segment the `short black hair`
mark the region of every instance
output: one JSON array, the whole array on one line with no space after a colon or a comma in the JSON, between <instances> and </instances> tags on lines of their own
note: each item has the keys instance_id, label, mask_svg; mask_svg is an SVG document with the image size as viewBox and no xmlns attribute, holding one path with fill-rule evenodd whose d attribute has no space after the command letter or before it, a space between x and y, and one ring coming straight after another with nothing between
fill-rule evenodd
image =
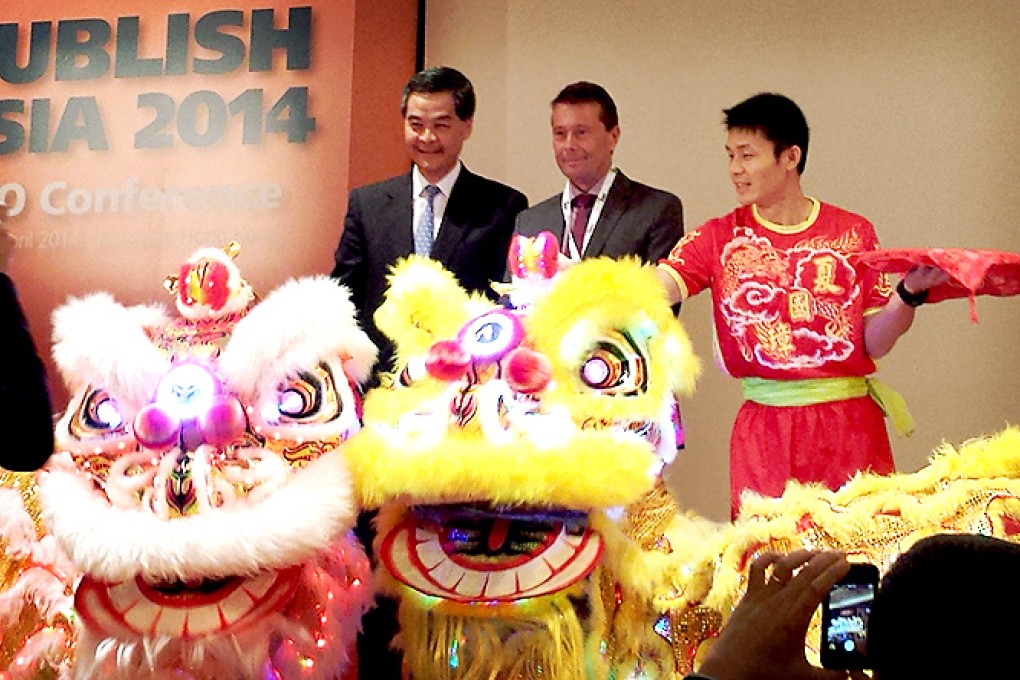
<instances>
[{"instance_id":1,"label":"short black hair","mask_svg":"<svg viewBox=\"0 0 1020 680\"><path fill-rule=\"evenodd\" d=\"M586 81L578 81L564 87L551 102L552 107L558 104L574 104L595 103L600 105L601 111L599 117L606 130L611 130L618 126L619 120L616 104L607 91L600 85Z\"/></svg>"},{"instance_id":2,"label":"short black hair","mask_svg":"<svg viewBox=\"0 0 1020 680\"><path fill-rule=\"evenodd\" d=\"M413 94L438 93L448 92L453 96L455 113L459 119L465 121L472 118L475 112L476 100L473 86L466 76L456 69L445 66L429 67L417 73L406 84L402 94L401 107L401 114L406 115L408 97Z\"/></svg>"},{"instance_id":3,"label":"short black hair","mask_svg":"<svg viewBox=\"0 0 1020 680\"><path fill-rule=\"evenodd\" d=\"M1020 545L998 538L974 534L941 534L921 539L898 557L883 578L876 594L868 628L868 653L877 678L884 680L942 677L968 677L981 678L1010 677L1015 670L1015 633L1010 626L997 623L1001 614L1015 612L1020 605L1020 591L1016 587L1016 577L1020 569Z\"/></svg>"},{"instance_id":4,"label":"short black hair","mask_svg":"<svg viewBox=\"0 0 1020 680\"><path fill-rule=\"evenodd\" d=\"M756 130L773 143L777 160L782 151L797 145L801 151L801 156L798 166L798 173L803 175L808 153L809 129L804 114L797 104L784 95L765 91L749 98L724 111L724 122L728 130L739 129Z\"/></svg>"}]
</instances>

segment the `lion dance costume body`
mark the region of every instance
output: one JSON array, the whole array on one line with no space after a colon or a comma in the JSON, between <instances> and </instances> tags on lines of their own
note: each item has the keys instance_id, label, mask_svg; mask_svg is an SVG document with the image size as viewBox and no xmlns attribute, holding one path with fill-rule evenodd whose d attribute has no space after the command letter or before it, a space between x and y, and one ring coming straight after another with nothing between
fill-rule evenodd
<instances>
[{"instance_id":1,"label":"lion dance costume body","mask_svg":"<svg viewBox=\"0 0 1020 680\"><path fill-rule=\"evenodd\" d=\"M175 292L179 317L171 317L160 306L123 307L104 293L72 300L54 313L54 356L73 397L56 426L57 451L42 472L30 476L3 472L0 589L0 667L12 678L41 677L123 679L340 678L372 592L368 560L350 531L357 506L340 447L360 426L360 396L356 385L368 375L377 350L357 326L347 292L325 277L291 280L260 302L240 276L229 249L200 249L167 284Z\"/></svg>"},{"instance_id":2,"label":"lion dance costume body","mask_svg":"<svg viewBox=\"0 0 1020 680\"><path fill-rule=\"evenodd\" d=\"M557 273L555 240L546 234L533 241L515 240L509 260L514 277L509 310L466 294L436 262L412 258L397 266L376 324L396 342L399 368L391 386L370 392L365 403L365 428L345 449L364 504L381 507L377 545L380 586L398 598L405 666L415 680L612 679L680 678L696 668L699 651L716 636L745 589L747 570L754 557L766 550L837 549L886 567L917 539L938 532L975 532L1013 539L1020 529L1020 435L1014 430L937 452L928 468L910 475L860 475L838 492L792 482L781 499L745 498L743 514L733 523L715 523L681 510L662 484L659 472L675 453L674 395L691 391L698 369L686 335L672 316L653 275L634 261L585 260ZM806 640L807 652L817 658L817 622Z\"/></svg>"}]
</instances>

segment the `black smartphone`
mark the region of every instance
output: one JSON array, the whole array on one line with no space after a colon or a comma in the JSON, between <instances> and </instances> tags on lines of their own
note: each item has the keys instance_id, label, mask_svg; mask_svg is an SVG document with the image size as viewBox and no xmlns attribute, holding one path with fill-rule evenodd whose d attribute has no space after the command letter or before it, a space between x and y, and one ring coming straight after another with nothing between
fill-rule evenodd
<instances>
[{"instance_id":1,"label":"black smartphone","mask_svg":"<svg viewBox=\"0 0 1020 680\"><path fill-rule=\"evenodd\" d=\"M875 565L864 563L853 563L847 575L832 587L823 603L821 625L820 658L823 667L833 669L862 669L869 668L867 648L867 634L872 605L879 581L879 571Z\"/></svg>"}]
</instances>

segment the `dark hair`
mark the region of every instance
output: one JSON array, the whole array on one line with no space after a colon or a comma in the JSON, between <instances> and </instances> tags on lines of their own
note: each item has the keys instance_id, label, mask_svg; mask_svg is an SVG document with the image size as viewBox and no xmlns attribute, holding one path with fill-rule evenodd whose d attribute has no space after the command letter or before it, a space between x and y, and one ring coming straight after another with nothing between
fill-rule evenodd
<instances>
[{"instance_id":1,"label":"dark hair","mask_svg":"<svg viewBox=\"0 0 1020 680\"><path fill-rule=\"evenodd\" d=\"M601 107L599 118L607 131L617 127L619 120L616 104L607 91L600 85L586 81L580 81L565 86L552 101L550 105L563 104L574 104L595 103Z\"/></svg>"},{"instance_id":2,"label":"dark hair","mask_svg":"<svg viewBox=\"0 0 1020 680\"><path fill-rule=\"evenodd\" d=\"M922 539L900 555L883 578L876 594L868 628L868 653L877 678L884 680L904 680L916 678L968 677L979 678L1010 677L1015 670L1015 632L1011 627L997 622L1002 614L1015 612L1020 605L1020 591L1016 587L1016 577L1020 569L1020 545L999 538L968 534L952 535L942 534Z\"/></svg>"},{"instance_id":3,"label":"dark hair","mask_svg":"<svg viewBox=\"0 0 1020 680\"><path fill-rule=\"evenodd\" d=\"M756 130L761 132L763 136L774 144L774 150L777 160L782 151L797 145L801 151L801 156L798 166L798 173L803 174L806 164L808 150L809 130L805 116L797 104L787 97L776 93L765 92L757 94L724 111L724 122L728 130L739 129Z\"/></svg>"},{"instance_id":4,"label":"dark hair","mask_svg":"<svg viewBox=\"0 0 1020 680\"><path fill-rule=\"evenodd\" d=\"M413 94L436 93L449 92L453 97L455 113L459 119L465 121L473 117L475 111L476 101L473 86L466 76L454 68L443 66L437 66L420 71L410 78L403 91L401 103L401 115L406 115L408 97Z\"/></svg>"}]
</instances>

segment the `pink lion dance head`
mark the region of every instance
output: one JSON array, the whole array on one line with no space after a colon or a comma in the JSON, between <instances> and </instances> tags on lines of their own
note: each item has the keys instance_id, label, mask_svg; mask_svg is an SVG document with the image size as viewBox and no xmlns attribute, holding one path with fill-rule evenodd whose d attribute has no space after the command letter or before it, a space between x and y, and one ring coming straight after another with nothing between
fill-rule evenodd
<instances>
[{"instance_id":1,"label":"pink lion dance head","mask_svg":"<svg viewBox=\"0 0 1020 680\"><path fill-rule=\"evenodd\" d=\"M368 376L377 351L357 325L348 292L324 276L289 281L259 303L232 260L237 248L199 250L166 285L176 295L177 317L156 306L124 307L103 293L72 300L54 313L54 356L73 397L56 427L58 451L39 485L41 505L48 528L82 576L73 600L80 623L73 674L77 678L185 678L195 680L234 678L327 679L343 673L361 616L372 599L367 560L350 532L355 514L352 485L339 449L360 426L360 394L356 385Z\"/></svg>"}]
</instances>

